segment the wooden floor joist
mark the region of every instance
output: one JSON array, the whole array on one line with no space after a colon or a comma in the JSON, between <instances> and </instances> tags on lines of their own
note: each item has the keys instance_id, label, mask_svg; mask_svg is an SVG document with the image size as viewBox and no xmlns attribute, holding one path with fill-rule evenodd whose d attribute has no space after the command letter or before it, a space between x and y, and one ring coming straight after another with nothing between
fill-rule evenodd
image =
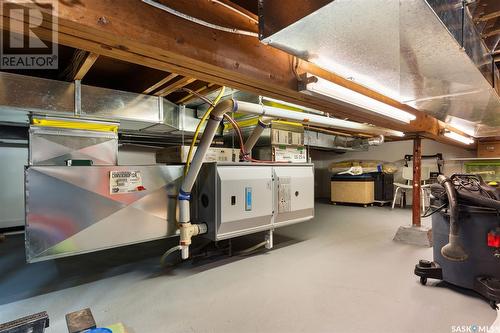
<instances>
[{"instance_id":1,"label":"wooden floor joist","mask_svg":"<svg viewBox=\"0 0 500 333\"><path fill-rule=\"evenodd\" d=\"M485 22L500 17L500 11L495 11L488 14L481 16L475 20L477 21L475 22Z\"/></svg>"},{"instance_id":2,"label":"wooden floor joist","mask_svg":"<svg viewBox=\"0 0 500 333\"><path fill-rule=\"evenodd\" d=\"M154 95L159 96L166 96L171 93L195 81L197 79L186 77L184 77L174 82L154 93Z\"/></svg>"},{"instance_id":3,"label":"wooden floor joist","mask_svg":"<svg viewBox=\"0 0 500 333\"><path fill-rule=\"evenodd\" d=\"M212 83L210 83L200 88L193 90L197 93L203 95L205 95L211 92L210 88L213 87L217 88L219 87ZM189 93L187 95L174 102L177 104L182 104L188 102L193 99L198 98L198 97L193 94Z\"/></svg>"},{"instance_id":4,"label":"wooden floor joist","mask_svg":"<svg viewBox=\"0 0 500 333\"><path fill-rule=\"evenodd\" d=\"M487 38L498 35L499 33L500 35L500 29L495 29L493 30L492 30L488 32L483 34L482 36L483 38Z\"/></svg>"},{"instance_id":5,"label":"wooden floor joist","mask_svg":"<svg viewBox=\"0 0 500 333\"><path fill-rule=\"evenodd\" d=\"M92 52L88 52L87 57L86 55L85 59L75 75L73 79L74 80L82 80L98 58L100 56L97 54Z\"/></svg>"},{"instance_id":6,"label":"wooden floor joist","mask_svg":"<svg viewBox=\"0 0 500 333\"><path fill-rule=\"evenodd\" d=\"M91 68L99 56L98 54L78 49L75 52L68 66L60 73L60 77L68 81L82 80Z\"/></svg>"},{"instance_id":7,"label":"wooden floor joist","mask_svg":"<svg viewBox=\"0 0 500 333\"><path fill-rule=\"evenodd\" d=\"M164 78L143 91L143 94L149 94L156 90L162 86L169 82L178 76L178 74L172 73L171 73Z\"/></svg>"},{"instance_id":8,"label":"wooden floor joist","mask_svg":"<svg viewBox=\"0 0 500 333\"><path fill-rule=\"evenodd\" d=\"M183 19L136 0L124 0L118 7L113 0L87 0L83 3L59 2L57 15L58 19L58 39L60 44L87 50L95 53L200 80L274 98L327 112L341 118L412 133L456 145L458 144L439 135L440 123L433 117L334 74L321 69L311 63L302 60L298 72L306 71L393 106L415 114L417 118L408 125L376 114L360 112L348 106L303 94L297 91L297 79L292 70L292 58L289 54L261 43L257 38L214 30ZM187 1L163 0L162 3L179 11L199 18L232 27L249 30L256 29L255 25L240 15L222 6L214 6L204 1ZM40 28L41 33L50 34L50 22L44 22ZM4 0L10 2L16 0Z\"/></svg>"}]
</instances>

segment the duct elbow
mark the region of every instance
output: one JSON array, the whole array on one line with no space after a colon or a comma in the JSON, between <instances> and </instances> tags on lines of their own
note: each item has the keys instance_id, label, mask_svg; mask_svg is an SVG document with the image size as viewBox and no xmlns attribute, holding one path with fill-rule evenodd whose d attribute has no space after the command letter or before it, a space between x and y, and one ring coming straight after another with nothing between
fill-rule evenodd
<instances>
[{"instance_id":1,"label":"duct elbow","mask_svg":"<svg viewBox=\"0 0 500 333\"><path fill-rule=\"evenodd\" d=\"M235 112L237 109L237 101L233 99L226 99L226 100L219 102L216 107L215 107L211 113L212 116L218 118L222 118L225 113L230 112Z\"/></svg>"},{"instance_id":2,"label":"duct elbow","mask_svg":"<svg viewBox=\"0 0 500 333\"><path fill-rule=\"evenodd\" d=\"M384 135L379 135L379 136L372 138L367 139L367 142L369 146L377 146L381 145L385 142L385 138Z\"/></svg>"}]
</instances>

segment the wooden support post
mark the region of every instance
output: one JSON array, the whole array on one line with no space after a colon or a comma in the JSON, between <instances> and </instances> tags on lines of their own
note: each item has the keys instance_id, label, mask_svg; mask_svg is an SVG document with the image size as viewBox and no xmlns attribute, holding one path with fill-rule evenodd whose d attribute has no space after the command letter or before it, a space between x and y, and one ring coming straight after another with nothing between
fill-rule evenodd
<instances>
[{"instance_id":1,"label":"wooden support post","mask_svg":"<svg viewBox=\"0 0 500 333\"><path fill-rule=\"evenodd\" d=\"M421 146L421 138L418 136L414 138L413 153L413 188L412 195L413 193L412 204L412 225L415 227L421 227L421 217L420 213L421 205Z\"/></svg>"}]
</instances>

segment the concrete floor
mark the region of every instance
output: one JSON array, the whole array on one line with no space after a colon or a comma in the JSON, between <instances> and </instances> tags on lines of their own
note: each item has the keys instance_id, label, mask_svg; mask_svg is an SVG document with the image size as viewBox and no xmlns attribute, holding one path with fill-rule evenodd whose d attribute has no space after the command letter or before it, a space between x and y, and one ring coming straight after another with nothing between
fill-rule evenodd
<instances>
[{"instance_id":1,"label":"concrete floor","mask_svg":"<svg viewBox=\"0 0 500 333\"><path fill-rule=\"evenodd\" d=\"M443 283L432 283L424 288L413 274L414 264L421 258L431 258L432 250L393 242L392 238L399 225L409 223L411 211L399 209L346 207L317 203L314 221L280 229L277 233L277 247L270 252L244 257L223 257L192 263L184 263L172 269L160 269L158 259L165 247L165 241L146 244L65 259L25 265L22 237L14 237L0 245L0 322L43 310L48 311L51 320L49 332L67 332L64 317L66 313L90 306L97 322L103 325L122 322L133 332L408 332L452 332L452 326L472 325L489 326L496 320L496 314L486 302L469 292L455 290Z\"/></svg>"}]
</instances>

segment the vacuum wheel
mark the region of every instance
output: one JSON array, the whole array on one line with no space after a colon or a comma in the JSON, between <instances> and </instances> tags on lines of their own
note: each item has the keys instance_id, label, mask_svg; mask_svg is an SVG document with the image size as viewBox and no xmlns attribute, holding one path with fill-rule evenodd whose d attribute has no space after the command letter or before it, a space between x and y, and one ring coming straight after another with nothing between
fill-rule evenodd
<instances>
[{"instance_id":1,"label":"vacuum wheel","mask_svg":"<svg viewBox=\"0 0 500 333\"><path fill-rule=\"evenodd\" d=\"M427 278L425 277L420 277L420 282L422 285L426 285L427 283Z\"/></svg>"}]
</instances>

